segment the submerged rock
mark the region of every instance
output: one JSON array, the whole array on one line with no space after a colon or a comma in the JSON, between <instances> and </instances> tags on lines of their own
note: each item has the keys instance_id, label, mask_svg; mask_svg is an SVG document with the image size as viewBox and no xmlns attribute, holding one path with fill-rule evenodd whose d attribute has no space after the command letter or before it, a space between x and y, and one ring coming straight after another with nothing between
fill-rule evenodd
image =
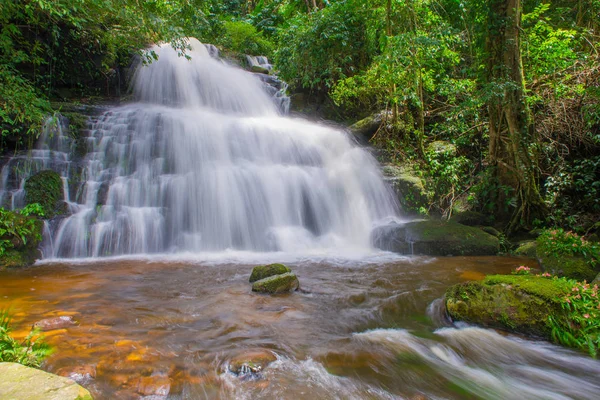
<instances>
[{"instance_id":1,"label":"submerged rock","mask_svg":"<svg viewBox=\"0 0 600 400\"><path fill-rule=\"evenodd\" d=\"M60 368L55 374L71 379L80 384L84 384L96 378L96 367L92 365L80 365L76 366L72 366Z\"/></svg>"},{"instance_id":2,"label":"submerged rock","mask_svg":"<svg viewBox=\"0 0 600 400\"><path fill-rule=\"evenodd\" d=\"M504 329L515 332L549 338L551 334L551 328L548 321L550 316L558 317L564 314L560 300L570 291L555 280L530 276L504 275L492 275L479 282L467 282L453 286L447 290L445 301L447 311L450 317L454 320L464 321L488 327Z\"/></svg>"},{"instance_id":3,"label":"submerged rock","mask_svg":"<svg viewBox=\"0 0 600 400\"><path fill-rule=\"evenodd\" d=\"M271 363L277 360L276 356L273 352L266 350L252 350L248 351L245 351L233 357L228 363L227 368L231 373L243 378L260 378L259 374Z\"/></svg>"},{"instance_id":4,"label":"submerged rock","mask_svg":"<svg viewBox=\"0 0 600 400\"><path fill-rule=\"evenodd\" d=\"M273 264L258 266L254 267L250 276L249 281L251 283L271 276L283 274L291 272L290 268L282 264L278 263Z\"/></svg>"},{"instance_id":5,"label":"submerged rock","mask_svg":"<svg viewBox=\"0 0 600 400\"><path fill-rule=\"evenodd\" d=\"M437 256L458 255L496 255L499 250L499 239L485 232L480 229L451 222L424 220L422 221L413 221L402 224L395 223L375 228L371 234L371 243L377 248L402 254L427 255Z\"/></svg>"},{"instance_id":6,"label":"submerged rock","mask_svg":"<svg viewBox=\"0 0 600 400\"><path fill-rule=\"evenodd\" d=\"M38 203L42 206L45 218L49 219L62 212L61 208L64 197L62 180L59 174L50 170L44 170L32 176L27 179L24 186L25 192L25 198L26 204Z\"/></svg>"},{"instance_id":7,"label":"submerged rock","mask_svg":"<svg viewBox=\"0 0 600 400\"><path fill-rule=\"evenodd\" d=\"M252 286L252 291L256 292L274 294L291 292L297 290L299 286L299 282L295 274L290 272L279 275L275 275L254 282Z\"/></svg>"},{"instance_id":8,"label":"submerged rock","mask_svg":"<svg viewBox=\"0 0 600 400\"><path fill-rule=\"evenodd\" d=\"M72 380L40 370L13 363L0 363L0 399L23 400L92 400L91 394L85 389Z\"/></svg>"},{"instance_id":9,"label":"submerged rock","mask_svg":"<svg viewBox=\"0 0 600 400\"><path fill-rule=\"evenodd\" d=\"M59 317L49 318L38 321L39 322L34 323L33 327L39 329L43 331L47 331L66 328L77 324L71 316L61 316Z\"/></svg>"}]
</instances>

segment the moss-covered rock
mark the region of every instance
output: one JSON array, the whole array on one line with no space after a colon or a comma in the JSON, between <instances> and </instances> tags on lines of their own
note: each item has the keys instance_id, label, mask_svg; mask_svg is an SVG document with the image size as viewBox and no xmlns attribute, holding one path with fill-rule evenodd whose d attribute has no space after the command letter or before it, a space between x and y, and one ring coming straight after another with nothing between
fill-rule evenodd
<instances>
[{"instance_id":1,"label":"moss-covered rock","mask_svg":"<svg viewBox=\"0 0 600 400\"><path fill-rule=\"evenodd\" d=\"M42 238L43 222L33 217L27 217L7 210L1 209L0 214L0 227L4 232L0 237L3 251L0 251L0 270L7 268L15 268L28 266L33 264L41 255L38 247Z\"/></svg>"},{"instance_id":2,"label":"moss-covered rock","mask_svg":"<svg viewBox=\"0 0 600 400\"><path fill-rule=\"evenodd\" d=\"M431 200L432 194L426 190L422 178L417 175L409 166L391 165L385 165L382 170L385 180L392 188L396 194L402 209L405 213L415 213L428 208Z\"/></svg>"},{"instance_id":3,"label":"moss-covered rock","mask_svg":"<svg viewBox=\"0 0 600 400\"><path fill-rule=\"evenodd\" d=\"M369 142L373 137L384 121L389 120L391 121L391 112L380 112L370 115L363 119L356 122L348 127L348 129L353 136L360 142L365 144Z\"/></svg>"},{"instance_id":4,"label":"moss-covered rock","mask_svg":"<svg viewBox=\"0 0 600 400\"><path fill-rule=\"evenodd\" d=\"M44 170L32 176L26 180L24 188L25 190L25 200L27 204L38 203L42 206L46 218L52 218L59 212L64 199L63 188L63 183L59 174L50 170Z\"/></svg>"},{"instance_id":5,"label":"moss-covered rock","mask_svg":"<svg viewBox=\"0 0 600 400\"><path fill-rule=\"evenodd\" d=\"M457 155L457 149L455 145L447 141L438 140L432 142L427 145L426 151L438 154L443 154L453 156Z\"/></svg>"},{"instance_id":6,"label":"moss-covered rock","mask_svg":"<svg viewBox=\"0 0 600 400\"><path fill-rule=\"evenodd\" d=\"M557 254L550 249L547 241L540 237L536 242L536 256L543 270L554 275L563 276L581 281L585 280L589 282L595 278L599 271L595 270L585 258L581 256L560 254Z\"/></svg>"},{"instance_id":7,"label":"moss-covered rock","mask_svg":"<svg viewBox=\"0 0 600 400\"><path fill-rule=\"evenodd\" d=\"M392 224L376 228L371 235L371 241L374 246L380 249L405 254L442 256L451 255L496 255L499 250L499 239L485 232L480 229L451 222L425 220L423 221L414 221L402 224Z\"/></svg>"},{"instance_id":8,"label":"moss-covered rock","mask_svg":"<svg viewBox=\"0 0 600 400\"><path fill-rule=\"evenodd\" d=\"M297 290L299 286L299 282L295 274L289 271L288 273L271 276L254 282L252 286L252 291L256 292L272 294L285 293Z\"/></svg>"},{"instance_id":9,"label":"moss-covered rock","mask_svg":"<svg viewBox=\"0 0 600 400\"><path fill-rule=\"evenodd\" d=\"M0 363L0 399L23 400L91 400L93 399L90 393L71 379L52 374L41 370L28 367L14 363Z\"/></svg>"},{"instance_id":10,"label":"moss-covered rock","mask_svg":"<svg viewBox=\"0 0 600 400\"><path fill-rule=\"evenodd\" d=\"M258 266L254 267L250 276L249 281L251 283L271 276L284 274L292 271L290 268L282 264L278 263L273 264Z\"/></svg>"},{"instance_id":11,"label":"moss-covered rock","mask_svg":"<svg viewBox=\"0 0 600 400\"><path fill-rule=\"evenodd\" d=\"M447 290L445 302L447 311L452 319L469 322L480 325L548 338L551 334L551 328L548 321L550 316L559 317L564 314L560 301L569 293L570 289L563 281L530 276L510 275L492 275L479 282L467 282L453 286Z\"/></svg>"},{"instance_id":12,"label":"moss-covered rock","mask_svg":"<svg viewBox=\"0 0 600 400\"><path fill-rule=\"evenodd\" d=\"M514 254L520 256L522 256L534 258L536 257L536 248L537 246L535 241L524 241L518 244L520 245L514 250Z\"/></svg>"},{"instance_id":13,"label":"moss-covered rock","mask_svg":"<svg viewBox=\"0 0 600 400\"><path fill-rule=\"evenodd\" d=\"M451 221L464 225L471 226L478 226L487 225L491 223L491 217L482 213L474 211L469 210L465 210L456 213L451 216Z\"/></svg>"},{"instance_id":14,"label":"moss-covered rock","mask_svg":"<svg viewBox=\"0 0 600 400\"><path fill-rule=\"evenodd\" d=\"M270 71L266 68L258 65L254 65L250 67L251 72L258 73L269 74Z\"/></svg>"}]
</instances>

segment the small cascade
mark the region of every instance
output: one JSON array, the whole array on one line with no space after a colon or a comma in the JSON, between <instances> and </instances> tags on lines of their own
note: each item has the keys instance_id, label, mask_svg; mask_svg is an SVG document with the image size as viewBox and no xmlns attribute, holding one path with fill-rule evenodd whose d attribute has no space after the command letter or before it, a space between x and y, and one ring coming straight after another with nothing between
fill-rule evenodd
<instances>
[{"instance_id":1,"label":"small cascade","mask_svg":"<svg viewBox=\"0 0 600 400\"><path fill-rule=\"evenodd\" d=\"M65 199L70 199L70 194L68 183L70 178L78 174L72 159L75 143L68 130L68 119L58 114L47 119L43 125L42 132L34 148L28 152L8 158L2 167L0 174L0 205L12 209L17 209L25 206L24 193L24 185L27 178L43 170L54 170L62 176L65 183Z\"/></svg>"},{"instance_id":2,"label":"small cascade","mask_svg":"<svg viewBox=\"0 0 600 400\"><path fill-rule=\"evenodd\" d=\"M215 58L215 51L192 38L188 60L167 44L152 48L159 56L158 61L138 67L133 78L135 103L107 110L90 122L86 141L88 153L74 162L74 145L60 123L52 134L48 131L31 154L12 158L3 170L2 195L15 208L22 203L22 183L26 177L42 169L54 169L65 179L65 194L71 214L51 221L46 236L44 257L72 258L179 252L222 252L226 250L299 252L318 249L370 249L369 233L374 226L397 215L396 201L381 177L376 163L370 155L354 145L344 133L332 128L286 117L285 97L270 89L283 93L286 86L269 75L252 73L230 66Z\"/></svg>"}]
</instances>

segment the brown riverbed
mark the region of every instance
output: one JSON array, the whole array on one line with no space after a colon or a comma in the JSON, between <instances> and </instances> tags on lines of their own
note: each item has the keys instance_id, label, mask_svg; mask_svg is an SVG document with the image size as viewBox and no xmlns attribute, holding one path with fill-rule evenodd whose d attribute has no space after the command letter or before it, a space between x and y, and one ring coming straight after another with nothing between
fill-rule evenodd
<instances>
[{"instance_id":1,"label":"brown riverbed","mask_svg":"<svg viewBox=\"0 0 600 400\"><path fill-rule=\"evenodd\" d=\"M575 352L533 340L498 334L494 331L449 325L439 311L438 299L450 285L492 273L507 273L519 265L536 266L532 260L502 257L457 257L449 258L399 258L382 261L303 261L289 264L299 277L302 291L287 295L268 296L251 293L248 278L253 264L180 261L116 260L69 263L46 263L22 270L0 272L0 308L10 308L14 317L14 332L22 337L37 320L64 315L73 316L79 325L46 332L46 339L56 350L43 367L51 372L79 370L96 376L81 382L98 399L167 398L171 399L266 398L305 399L369 399L392 398L425 399L594 398L600 391L600 363ZM258 374L239 377L227 371L228 361L246 353L274 355L277 359Z\"/></svg>"}]
</instances>

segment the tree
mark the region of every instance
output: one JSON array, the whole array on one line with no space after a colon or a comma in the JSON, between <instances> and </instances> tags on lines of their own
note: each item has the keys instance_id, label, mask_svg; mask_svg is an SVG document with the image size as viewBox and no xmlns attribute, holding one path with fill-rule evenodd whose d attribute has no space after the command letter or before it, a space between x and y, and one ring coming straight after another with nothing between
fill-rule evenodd
<instances>
[{"instance_id":1,"label":"tree","mask_svg":"<svg viewBox=\"0 0 600 400\"><path fill-rule=\"evenodd\" d=\"M536 147L537 143L529 109L526 102L525 83L520 48L521 0L489 0L488 31L485 47L487 83L490 93L487 107L489 115L489 162L499 186L496 195L497 212L502 213L502 206L507 200L515 207L508 226L508 232L513 231L522 225L527 225L544 210L545 206L539 191L536 156ZM513 195L509 200L500 188L508 188Z\"/></svg>"}]
</instances>

